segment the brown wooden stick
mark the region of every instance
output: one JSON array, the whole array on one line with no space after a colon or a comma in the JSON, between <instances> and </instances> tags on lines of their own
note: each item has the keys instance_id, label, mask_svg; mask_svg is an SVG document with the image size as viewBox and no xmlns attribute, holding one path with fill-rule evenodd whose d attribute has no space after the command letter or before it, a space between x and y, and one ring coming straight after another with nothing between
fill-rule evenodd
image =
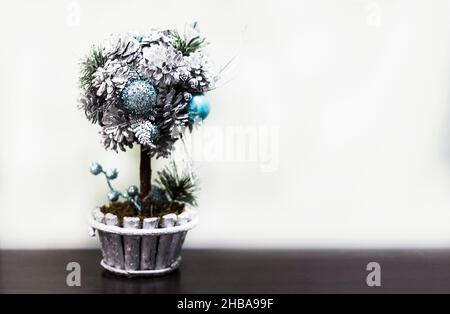
<instances>
[{"instance_id":1,"label":"brown wooden stick","mask_svg":"<svg viewBox=\"0 0 450 314\"><path fill-rule=\"evenodd\" d=\"M142 200L148 196L149 196L151 189L151 158L147 151L141 146L140 157L140 186L141 200ZM149 208L150 212L152 208ZM150 206L151 207L151 203Z\"/></svg>"}]
</instances>

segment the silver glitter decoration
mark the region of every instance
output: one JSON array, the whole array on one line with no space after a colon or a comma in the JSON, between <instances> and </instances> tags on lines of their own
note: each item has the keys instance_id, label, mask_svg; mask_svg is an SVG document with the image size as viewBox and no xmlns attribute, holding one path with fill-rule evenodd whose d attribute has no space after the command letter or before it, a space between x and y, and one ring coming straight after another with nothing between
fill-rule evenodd
<instances>
[{"instance_id":1,"label":"silver glitter decoration","mask_svg":"<svg viewBox=\"0 0 450 314\"><path fill-rule=\"evenodd\" d=\"M131 129L134 133L137 140L139 144L153 148L155 148L154 142L159 134L157 127L149 121L144 119L138 119L131 122Z\"/></svg>"}]
</instances>

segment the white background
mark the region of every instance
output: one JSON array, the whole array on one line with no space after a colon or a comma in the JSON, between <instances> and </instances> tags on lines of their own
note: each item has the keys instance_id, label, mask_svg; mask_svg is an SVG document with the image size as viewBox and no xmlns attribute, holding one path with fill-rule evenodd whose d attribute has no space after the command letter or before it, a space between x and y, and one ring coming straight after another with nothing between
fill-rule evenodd
<instances>
[{"instance_id":1,"label":"white background","mask_svg":"<svg viewBox=\"0 0 450 314\"><path fill-rule=\"evenodd\" d=\"M138 182L138 151L117 154L105 151L99 142L98 126L89 124L77 107L79 59L89 51L91 43L99 43L112 32L144 31L153 27L183 27L185 23L197 20L211 43L209 52L219 65L237 55L227 74L229 82L210 94L213 109L205 127L215 131L212 142L220 144L220 133L234 127L250 130L272 130L275 137L258 136L249 147L269 145L270 157L260 154L239 160L196 149L196 168L203 185L199 200L201 223L188 237L188 247L442 247L450 246L450 114L449 89L450 7L448 1L413 1L409 0L233 1L61 1L1 1L0 9L0 248L37 248L95 247L98 240L87 236L86 212L105 201L106 186L102 178L90 176L87 166L92 159L120 170L117 186L121 188ZM262 165L272 164L269 173ZM232 142L226 151L238 147Z\"/></svg>"}]
</instances>

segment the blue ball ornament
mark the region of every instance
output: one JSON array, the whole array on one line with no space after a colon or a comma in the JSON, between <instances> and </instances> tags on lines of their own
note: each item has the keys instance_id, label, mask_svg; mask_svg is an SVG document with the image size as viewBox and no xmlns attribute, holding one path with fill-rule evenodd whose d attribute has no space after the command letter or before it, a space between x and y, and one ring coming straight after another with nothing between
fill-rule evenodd
<instances>
[{"instance_id":1,"label":"blue ball ornament","mask_svg":"<svg viewBox=\"0 0 450 314\"><path fill-rule=\"evenodd\" d=\"M139 116L145 115L149 113L152 109L156 102L157 93L155 88L152 83L146 80L137 80L132 82L126 86L122 93L122 98L124 106L132 115Z\"/></svg>"},{"instance_id":2,"label":"blue ball ornament","mask_svg":"<svg viewBox=\"0 0 450 314\"><path fill-rule=\"evenodd\" d=\"M103 170L101 165L100 164L96 162L92 162L90 165L90 171L93 175L97 175L103 171L101 170Z\"/></svg>"},{"instance_id":3,"label":"blue ball ornament","mask_svg":"<svg viewBox=\"0 0 450 314\"><path fill-rule=\"evenodd\" d=\"M108 198L111 202L115 202L118 201L120 195L119 192L113 190L113 191L108 192L107 196Z\"/></svg>"},{"instance_id":4,"label":"blue ball ornament","mask_svg":"<svg viewBox=\"0 0 450 314\"><path fill-rule=\"evenodd\" d=\"M106 171L106 176L109 180L113 180L117 178L118 174L118 173L117 169L113 168L114 169L110 169Z\"/></svg>"},{"instance_id":5,"label":"blue ball ornament","mask_svg":"<svg viewBox=\"0 0 450 314\"><path fill-rule=\"evenodd\" d=\"M137 195L138 195L139 192L137 187L133 185L131 186L129 186L127 192L129 196L133 197Z\"/></svg>"},{"instance_id":6,"label":"blue ball ornament","mask_svg":"<svg viewBox=\"0 0 450 314\"><path fill-rule=\"evenodd\" d=\"M195 122L199 120L203 120L209 115L210 111L210 103L208 97L204 94L203 93L199 94L193 95L189 103L188 108L188 113L189 119L193 122Z\"/></svg>"},{"instance_id":7,"label":"blue ball ornament","mask_svg":"<svg viewBox=\"0 0 450 314\"><path fill-rule=\"evenodd\" d=\"M154 185L152 185L151 188L152 201L156 203L163 203L168 202L167 196L166 195L165 190L162 189Z\"/></svg>"}]
</instances>

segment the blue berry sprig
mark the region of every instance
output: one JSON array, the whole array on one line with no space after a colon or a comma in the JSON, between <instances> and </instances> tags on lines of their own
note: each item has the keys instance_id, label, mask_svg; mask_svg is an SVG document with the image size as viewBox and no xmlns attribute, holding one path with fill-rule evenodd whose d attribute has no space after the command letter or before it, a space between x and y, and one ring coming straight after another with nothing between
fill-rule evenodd
<instances>
[{"instance_id":1,"label":"blue berry sprig","mask_svg":"<svg viewBox=\"0 0 450 314\"><path fill-rule=\"evenodd\" d=\"M118 201L120 197L121 197L129 201L135 206L139 213L142 211L140 199L139 191L137 187L133 185L129 186L126 193L122 193L116 190L112 186L111 181L118 177L118 173L117 169L113 168L105 171L101 165L95 161L90 164L90 170L91 174L96 175L103 173L105 176L108 186L110 190L107 195L110 202L114 202Z\"/></svg>"}]
</instances>

